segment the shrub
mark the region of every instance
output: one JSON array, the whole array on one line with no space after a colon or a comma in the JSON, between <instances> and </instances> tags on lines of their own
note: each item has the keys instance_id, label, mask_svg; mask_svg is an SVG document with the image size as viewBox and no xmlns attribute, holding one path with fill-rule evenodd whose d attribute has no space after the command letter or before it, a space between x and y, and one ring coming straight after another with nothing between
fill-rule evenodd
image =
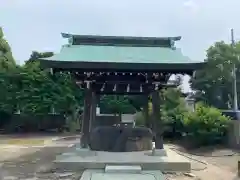
<instances>
[{"instance_id":1,"label":"shrub","mask_svg":"<svg viewBox=\"0 0 240 180\"><path fill-rule=\"evenodd\" d=\"M163 123L164 128L164 132L163 136L166 138L181 138L182 134L184 131L184 123L183 125L184 117L185 112L186 114L186 109L180 106L178 106L170 110L167 111L163 110L162 109L161 116Z\"/></svg>"},{"instance_id":2,"label":"shrub","mask_svg":"<svg viewBox=\"0 0 240 180\"><path fill-rule=\"evenodd\" d=\"M182 95L180 90L175 88L170 88L162 92L162 100L163 100L161 108L161 118L163 122L164 128L164 132L163 136L166 138L178 138L182 136L182 133L184 129L183 125L184 115L187 111L184 99L180 96Z\"/></svg>"},{"instance_id":3,"label":"shrub","mask_svg":"<svg viewBox=\"0 0 240 180\"><path fill-rule=\"evenodd\" d=\"M144 126L145 124L145 120L142 112L138 112L135 117L135 120L136 126Z\"/></svg>"},{"instance_id":4,"label":"shrub","mask_svg":"<svg viewBox=\"0 0 240 180\"><path fill-rule=\"evenodd\" d=\"M160 94L161 100L162 103L160 108L161 114L161 120L163 123L164 132L163 135L166 138L176 138L181 137L181 135L184 129L183 124L184 114L185 114L187 110L186 108L184 99L182 98L182 94L180 90L176 88L169 88L165 90L162 90ZM138 126L146 125L145 124L145 120L143 115L142 112L138 112L135 119L137 127ZM148 105L149 109L149 122L152 117L152 104L150 101Z\"/></svg>"},{"instance_id":5,"label":"shrub","mask_svg":"<svg viewBox=\"0 0 240 180\"><path fill-rule=\"evenodd\" d=\"M204 145L210 145L222 143L226 136L230 120L230 118L226 116L222 115L221 111L216 108L205 105L205 104L200 103L196 105L196 108L194 112L190 112L185 115L184 119L184 123L187 139L191 141L193 146L198 147Z\"/></svg>"}]
</instances>

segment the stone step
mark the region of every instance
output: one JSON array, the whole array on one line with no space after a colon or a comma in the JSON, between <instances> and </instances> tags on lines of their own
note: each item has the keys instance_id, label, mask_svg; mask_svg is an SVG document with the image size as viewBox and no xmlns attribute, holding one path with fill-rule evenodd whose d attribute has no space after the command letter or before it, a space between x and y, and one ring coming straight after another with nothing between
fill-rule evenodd
<instances>
[{"instance_id":1,"label":"stone step","mask_svg":"<svg viewBox=\"0 0 240 180\"><path fill-rule=\"evenodd\" d=\"M141 172L134 173L120 172L122 173L116 172L112 173L104 172L104 170L92 170L88 169L84 171L80 180L124 180L146 180L165 180L165 178L163 174L159 170L153 171L146 171L142 170ZM125 170L125 167L124 168Z\"/></svg>"}]
</instances>

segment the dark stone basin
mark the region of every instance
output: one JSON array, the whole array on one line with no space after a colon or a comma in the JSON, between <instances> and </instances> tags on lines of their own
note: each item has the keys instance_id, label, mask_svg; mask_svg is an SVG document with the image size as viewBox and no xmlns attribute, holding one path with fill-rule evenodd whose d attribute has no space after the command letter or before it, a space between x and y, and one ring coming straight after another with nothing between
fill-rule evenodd
<instances>
[{"instance_id":1,"label":"dark stone basin","mask_svg":"<svg viewBox=\"0 0 240 180\"><path fill-rule=\"evenodd\" d=\"M91 150L99 151L118 152L140 151L141 150L150 150L151 148L152 139L153 135L151 130L149 128L141 127L96 127L90 134L90 141L89 146ZM145 144L145 145L141 145L141 144Z\"/></svg>"}]
</instances>

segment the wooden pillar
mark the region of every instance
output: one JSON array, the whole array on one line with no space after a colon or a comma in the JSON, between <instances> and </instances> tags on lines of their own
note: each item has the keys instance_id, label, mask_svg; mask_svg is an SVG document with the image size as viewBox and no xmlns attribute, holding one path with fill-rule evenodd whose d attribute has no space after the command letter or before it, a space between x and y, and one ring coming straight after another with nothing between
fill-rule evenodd
<instances>
[{"instance_id":1,"label":"wooden pillar","mask_svg":"<svg viewBox=\"0 0 240 180\"><path fill-rule=\"evenodd\" d=\"M145 125L147 128L151 128L151 121L149 117L149 112L148 99L148 95L144 95L143 99L144 98L143 114Z\"/></svg>"},{"instance_id":2,"label":"wooden pillar","mask_svg":"<svg viewBox=\"0 0 240 180\"><path fill-rule=\"evenodd\" d=\"M93 91L92 94L91 102L91 106L90 121L90 127L89 131L91 132L92 130L96 125L96 113L97 99L96 93Z\"/></svg>"},{"instance_id":3,"label":"wooden pillar","mask_svg":"<svg viewBox=\"0 0 240 180\"><path fill-rule=\"evenodd\" d=\"M161 120L160 109L160 100L159 91L154 91L152 94L152 108L153 114L152 112L153 120L152 119L153 127L153 131L155 134L155 145L156 149L163 149L163 136L162 138L163 130L163 125Z\"/></svg>"},{"instance_id":4,"label":"wooden pillar","mask_svg":"<svg viewBox=\"0 0 240 180\"><path fill-rule=\"evenodd\" d=\"M237 172L237 177L240 178L240 161L238 161L238 172L237 170L238 174Z\"/></svg>"},{"instance_id":5,"label":"wooden pillar","mask_svg":"<svg viewBox=\"0 0 240 180\"><path fill-rule=\"evenodd\" d=\"M84 109L82 123L82 128L81 132L82 132L81 140L80 144L81 142L81 147L83 148L87 148L88 146L89 137L90 121L91 106L92 92L90 88L86 88L85 90L84 97Z\"/></svg>"}]
</instances>

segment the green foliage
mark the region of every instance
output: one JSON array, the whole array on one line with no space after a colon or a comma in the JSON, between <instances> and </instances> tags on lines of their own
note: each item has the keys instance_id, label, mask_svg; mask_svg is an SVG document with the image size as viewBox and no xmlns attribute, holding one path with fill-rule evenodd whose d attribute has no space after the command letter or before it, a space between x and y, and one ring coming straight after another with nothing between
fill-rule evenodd
<instances>
[{"instance_id":1,"label":"green foliage","mask_svg":"<svg viewBox=\"0 0 240 180\"><path fill-rule=\"evenodd\" d=\"M73 117L77 114L76 113L71 116L68 116L66 119L66 127L65 129L69 132L75 132L79 131L80 127L80 120L78 118L80 117L75 118L77 117Z\"/></svg>"},{"instance_id":2,"label":"green foliage","mask_svg":"<svg viewBox=\"0 0 240 180\"><path fill-rule=\"evenodd\" d=\"M184 129L183 124L184 115L187 111L185 107L185 102L182 96L182 95L181 91L177 88L169 88L161 91L159 95L161 96L161 105L160 109L161 113L161 119L159 119L163 122L164 128L164 136L167 137L176 138L174 137L180 136ZM142 112L138 112L136 118L136 124L139 125L145 125L143 114ZM151 119L152 113L152 104L153 103L149 102L149 115Z\"/></svg>"},{"instance_id":3,"label":"green foliage","mask_svg":"<svg viewBox=\"0 0 240 180\"><path fill-rule=\"evenodd\" d=\"M164 126L164 137L169 138L180 139L184 134L184 138L187 138L187 143L192 145L196 147L197 146L208 145L212 144L221 143L225 140L227 132L230 119L222 114L217 108L211 107L201 103L197 103L195 111L189 111L186 107L185 101L180 90L176 88L169 88L160 92L161 100L161 120ZM143 114L142 112L139 112L136 117L136 125L145 125Z\"/></svg>"},{"instance_id":4,"label":"green foliage","mask_svg":"<svg viewBox=\"0 0 240 180\"><path fill-rule=\"evenodd\" d=\"M130 104L127 95L126 97L124 96L106 95L104 97L103 95L100 101L100 107L103 112L106 113L121 114L126 113L134 113L136 111L134 107Z\"/></svg>"},{"instance_id":5,"label":"green foliage","mask_svg":"<svg viewBox=\"0 0 240 180\"><path fill-rule=\"evenodd\" d=\"M6 70L0 70L0 110L7 113L12 114L19 112L23 115L33 115L42 116L46 115L50 113L55 113L63 115L66 117L72 116L76 111L78 112L79 107L82 106L82 92L77 86L74 81L69 74L62 74L58 73L51 75L48 71L40 69L39 64L37 60L39 58L46 57L53 55L53 53L43 53L33 52L30 59L24 66L15 66L10 69ZM8 127L15 127L20 122L11 122ZM34 124L39 123L31 120L30 124ZM34 58L37 58L35 61Z\"/></svg>"},{"instance_id":6,"label":"green foliage","mask_svg":"<svg viewBox=\"0 0 240 180\"><path fill-rule=\"evenodd\" d=\"M232 73L233 63L236 64L237 72L236 70L237 80L240 74L240 60L236 57L240 55L240 43L238 42L234 48L230 45L223 42L217 42L207 50L207 58L205 59L206 65L204 69L196 71L195 77L191 79L191 88L197 91L195 97L199 102L199 100L218 108L225 109L231 108L233 103L232 98L233 100L232 87L232 81L233 83ZM240 85L238 82L238 90L240 89ZM240 96L239 99L240 101Z\"/></svg>"},{"instance_id":7,"label":"green foliage","mask_svg":"<svg viewBox=\"0 0 240 180\"><path fill-rule=\"evenodd\" d=\"M3 34L2 28L0 26L0 38L3 38L4 35Z\"/></svg>"},{"instance_id":8,"label":"green foliage","mask_svg":"<svg viewBox=\"0 0 240 180\"><path fill-rule=\"evenodd\" d=\"M31 113L36 114L46 114L53 111L53 110L57 113L68 115L73 113L82 103L82 93L77 86L69 74L59 73L52 75L49 72L41 70L37 61L38 58L48 57L54 54L50 52L40 53L34 51L31 56L29 60L22 69L21 85L19 101L21 104L19 107L21 108L21 112L27 114Z\"/></svg>"},{"instance_id":9,"label":"green foliage","mask_svg":"<svg viewBox=\"0 0 240 180\"><path fill-rule=\"evenodd\" d=\"M173 138L181 136L182 133L184 129L183 124L183 122L184 116L187 111L184 99L183 100L182 94L180 90L176 88L168 88L167 90L163 90L162 95L161 115L162 120L165 128L164 132L164 136Z\"/></svg>"},{"instance_id":10,"label":"green foliage","mask_svg":"<svg viewBox=\"0 0 240 180\"><path fill-rule=\"evenodd\" d=\"M3 111L11 113L15 112L17 103L17 98L19 89L18 82L20 74L20 70L19 68L15 68L10 71L0 71L0 111Z\"/></svg>"},{"instance_id":11,"label":"green foliage","mask_svg":"<svg viewBox=\"0 0 240 180\"><path fill-rule=\"evenodd\" d=\"M135 118L136 127L137 126L144 126L145 124L145 120L142 112L137 112Z\"/></svg>"},{"instance_id":12,"label":"green foliage","mask_svg":"<svg viewBox=\"0 0 240 180\"><path fill-rule=\"evenodd\" d=\"M127 96L128 98L129 103L138 111L141 111L142 107L143 108L145 101L145 97L141 95L133 95L131 96Z\"/></svg>"},{"instance_id":13,"label":"green foliage","mask_svg":"<svg viewBox=\"0 0 240 180\"><path fill-rule=\"evenodd\" d=\"M13 66L17 65L16 64L14 59L12 55L11 49L8 43L4 38L4 36L1 26L0 29L0 71L7 70Z\"/></svg>"},{"instance_id":14,"label":"green foliage","mask_svg":"<svg viewBox=\"0 0 240 180\"><path fill-rule=\"evenodd\" d=\"M194 112L188 112L184 118L184 124L187 135L188 140L192 142L194 142L194 146L209 145L211 145L222 142L226 136L230 120L231 119L221 114L220 110L219 110L213 107L208 106L202 103L198 103Z\"/></svg>"}]
</instances>

